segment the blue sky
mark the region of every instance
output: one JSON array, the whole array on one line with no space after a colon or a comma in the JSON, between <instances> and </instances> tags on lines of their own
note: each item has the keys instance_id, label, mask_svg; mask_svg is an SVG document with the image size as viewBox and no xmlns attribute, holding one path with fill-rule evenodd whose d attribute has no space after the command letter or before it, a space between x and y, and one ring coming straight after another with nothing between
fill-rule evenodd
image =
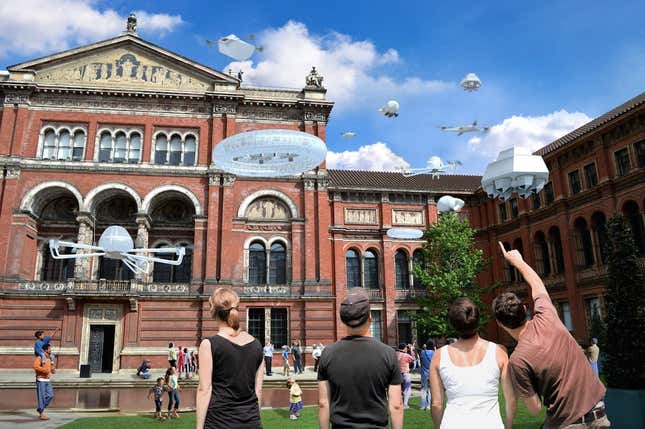
<instances>
[{"instance_id":1,"label":"blue sky","mask_svg":"<svg viewBox=\"0 0 645 429\"><path fill-rule=\"evenodd\" d=\"M246 84L301 87L310 65L318 65L331 99L337 102L328 127L328 146L335 154L333 165L349 168L392 168L404 162L420 168L432 154L465 162L460 173L481 173L486 163L501 149L516 144L537 148L645 90L645 26L641 23L645 12L644 1L602 2L598 1L484 2L392 1L250 1L225 3L209 1L62 1L4 0L0 7L0 68L62 49L117 35L129 11L139 11L141 36L148 40L217 69L244 69ZM233 33L243 38L253 33L266 50L245 63L234 63L203 43L204 38L215 39ZM457 136L439 131L438 126L467 124L477 119L480 124L494 126L489 134ZM467 72L476 72L484 84L478 93L465 93L457 84ZM400 117L391 119L379 115L377 109L391 97L401 103ZM340 133L349 130L359 133L353 140L341 139Z\"/></svg>"}]
</instances>

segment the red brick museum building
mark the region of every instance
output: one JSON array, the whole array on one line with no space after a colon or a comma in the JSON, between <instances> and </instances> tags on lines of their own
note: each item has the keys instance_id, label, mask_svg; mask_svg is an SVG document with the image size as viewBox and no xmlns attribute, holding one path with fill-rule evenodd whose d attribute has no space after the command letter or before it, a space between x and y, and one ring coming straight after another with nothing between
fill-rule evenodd
<instances>
[{"instance_id":1,"label":"red brick museum building","mask_svg":"<svg viewBox=\"0 0 645 429\"><path fill-rule=\"evenodd\" d=\"M0 77L0 352L3 368L30 367L35 329L62 329L52 342L62 368L74 369L89 363L93 371L109 372L135 368L145 356L158 365L165 363L168 340L194 349L202 337L214 333L208 310L208 296L218 286L230 286L242 296L243 325L261 341L269 337L277 346L299 340L308 347L316 343L329 344L344 334L336 309L350 287L365 287L372 298L372 334L390 345L416 337L416 329L408 313L417 309L415 298L424 292L411 272L424 241L390 239L384 232L393 225L425 229L437 219L436 200L447 193L467 201L463 214L478 231L478 244L493 261L490 271L481 276L483 284L503 279L504 286L525 295L526 287L516 273L504 266L494 248L498 239L521 251L544 277L565 322L579 340L587 337L590 311L602 311L606 268L601 250L604 222L617 210L629 216L640 251L645 254L645 93L539 150L550 168L552 181L534 199L502 202L488 199L480 190L480 177L452 175L434 179L427 175L405 178L400 173L330 170L323 165L298 177L259 180L225 174L211 158L213 148L225 137L252 130L278 128L305 131L323 139L333 103L325 99L325 88L308 80L301 90L247 87L238 79L151 44L132 33L9 67ZM52 237L92 245L109 225L121 225L129 231L137 247L186 246L188 252L181 266L156 265L150 275L134 275L118 261L101 258L53 260L46 241ZM493 326L488 334L500 338Z\"/></svg>"}]
</instances>

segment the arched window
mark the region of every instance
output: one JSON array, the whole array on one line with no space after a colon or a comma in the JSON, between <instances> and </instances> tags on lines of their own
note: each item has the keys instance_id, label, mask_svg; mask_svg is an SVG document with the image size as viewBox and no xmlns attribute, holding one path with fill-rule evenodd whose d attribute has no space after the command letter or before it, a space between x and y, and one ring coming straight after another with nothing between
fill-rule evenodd
<instances>
[{"instance_id":1,"label":"arched window","mask_svg":"<svg viewBox=\"0 0 645 429\"><path fill-rule=\"evenodd\" d=\"M346 261L347 283L347 288L361 287L360 268L360 262L359 255L357 251L350 248L346 253Z\"/></svg>"},{"instance_id":2,"label":"arched window","mask_svg":"<svg viewBox=\"0 0 645 429\"><path fill-rule=\"evenodd\" d=\"M590 231L587 225L586 219L578 218L574 223L575 234L576 258L578 266L587 268L592 266L594 264L593 245Z\"/></svg>"},{"instance_id":3,"label":"arched window","mask_svg":"<svg viewBox=\"0 0 645 429\"><path fill-rule=\"evenodd\" d=\"M154 144L155 152L153 157L155 164L162 164L192 166L196 164L197 138L194 134L187 134L183 136L179 133L173 133L161 132L156 135Z\"/></svg>"},{"instance_id":4,"label":"arched window","mask_svg":"<svg viewBox=\"0 0 645 429\"><path fill-rule=\"evenodd\" d=\"M548 245L545 236L543 232L540 231L535 234L534 248L534 252L536 260L536 265L538 274L545 276L549 276L551 273L551 263L549 253Z\"/></svg>"},{"instance_id":5,"label":"arched window","mask_svg":"<svg viewBox=\"0 0 645 429\"><path fill-rule=\"evenodd\" d=\"M276 285L283 285L287 283L286 274L286 248L282 243L276 242L271 245L269 263L269 284Z\"/></svg>"},{"instance_id":6,"label":"arched window","mask_svg":"<svg viewBox=\"0 0 645 429\"><path fill-rule=\"evenodd\" d=\"M408 258L407 253L402 250L398 250L395 255L395 287L398 289L409 289L410 285L409 273Z\"/></svg>"},{"instance_id":7,"label":"arched window","mask_svg":"<svg viewBox=\"0 0 645 429\"><path fill-rule=\"evenodd\" d=\"M379 289L379 284L378 261L377 256L375 252L371 250L367 250L364 255L364 287L370 289Z\"/></svg>"},{"instance_id":8,"label":"arched window","mask_svg":"<svg viewBox=\"0 0 645 429\"><path fill-rule=\"evenodd\" d=\"M563 248L562 245L560 232L558 227L552 226L549 231L548 239L555 258L555 269L558 274L564 273L565 269Z\"/></svg>"},{"instance_id":9,"label":"arched window","mask_svg":"<svg viewBox=\"0 0 645 429\"><path fill-rule=\"evenodd\" d=\"M605 215L601 212L597 212L592 215L591 220L591 224L592 230L596 239L597 253L600 257L601 262L604 264L607 260L607 253L606 244L608 240L607 229L607 224Z\"/></svg>"},{"instance_id":10,"label":"arched window","mask_svg":"<svg viewBox=\"0 0 645 429\"><path fill-rule=\"evenodd\" d=\"M413 252L413 266L414 268L418 267L425 270L426 266L425 259L423 255L423 250L418 249ZM413 284L414 288L423 290L424 286L419 278L415 275L413 270Z\"/></svg>"},{"instance_id":11,"label":"arched window","mask_svg":"<svg viewBox=\"0 0 645 429\"><path fill-rule=\"evenodd\" d=\"M264 245L260 242L253 242L249 248L249 278L248 283L254 285L262 285L266 284L266 250Z\"/></svg>"},{"instance_id":12,"label":"arched window","mask_svg":"<svg viewBox=\"0 0 645 429\"><path fill-rule=\"evenodd\" d=\"M72 258L68 259L54 259L51 255L48 244L43 247L42 259L41 280L44 281L64 281L68 279L74 278L75 259ZM70 254L72 253L70 248L64 248L60 253Z\"/></svg>"},{"instance_id":13,"label":"arched window","mask_svg":"<svg viewBox=\"0 0 645 429\"><path fill-rule=\"evenodd\" d=\"M627 201L623 206L623 213L631 228L634 240L638 253L641 255L645 254L645 227L643 223L643 219L639 211L638 204L634 201Z\"/></svg>"},{"instance_id":14,"label":"arched window","mask_svg":"<svg viewBox=\"0 0 645 429\"><path fill-rule=\"evenodd\" d=\"M99 268L99 278L109 280L119 280L123 281L127 280L131 280L134 278L134 274L122 261L103 257L99 257L100 261Z\"/></svg>"},{"instance_id":15,"label":"arched window","mask_svg":"<svg viewBox=\"0 0 645 429\"><path fill-rule=\"evenodd\" d=\"M120 131L104 130L100 132L99 142L98 161L103 162L125 163L136 164L141 161L141 156L142 136L141 132L137 130L133 131Z\"/></svg>"},{"instance_id":16,"label":"arched window","mask_svg":"<svg viewBox=\"0 0 645 429\"><path fill-rule=\"evenodd\" d=\"M181 246L185 247L185 253L181 264L177 266L163 263L155 263L153 270L153 282L160 283L189 283L192 278L192 258L193 250L191 245L180 244L177 246ZM170 260L175 259L175 255L158 254L156 257ZM164 245L157 246L160 247L170 247L170 245Z\"/></svg>"},{"instance_id":17,"label":"arched window","mask_svg":"<svg viewBox=\"0 0 645 429\"><path fill-rule=\"evenodd\" d=\"M59 160L70 160L79 161L83 159L86 135L84 130L76 130L73 134L69 129L65 128L54 129L49 125L42 134L42 151L39 155L42 159Z\"/></svg>"}]
</instances>

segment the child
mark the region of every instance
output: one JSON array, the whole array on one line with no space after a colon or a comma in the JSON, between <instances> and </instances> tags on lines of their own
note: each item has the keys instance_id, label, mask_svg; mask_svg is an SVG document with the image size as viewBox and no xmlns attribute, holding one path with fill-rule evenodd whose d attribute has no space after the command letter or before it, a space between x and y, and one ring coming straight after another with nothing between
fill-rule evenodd
<instances>
[{"instance_id":1,"label":"child","mask_svg":"<svg viewBox=\"0 0 645 429\"><path fill-rule=\"evenodd\" d=\"M289 353L289 349L287 345L282 346L283 370L285 376L289 376L290 371L289 360L289 356L288 358Z\"/></svg>"},{"instance_id":2,"label":"child","mask_svg":"<svg viewBox=\"0 0 645 429\"><path fill-rule=\"evenodd\" d=\"M300 417L299 411L303 408L302 399L302 390L296 382L293 376L290 376L287 381L287 386L290 392L290 405L289 409L290 413L290 420L296 420Z\"/></svg>"},{"instance_id":3,"label":"child","mask_svg":"<svg viewBox=\"0 0 645 429\"><path fill-rule=\"evenodd\" d=\"M183 348L184 356L184 363L186 376L186 380L190 378L191 368L191 363L190 356L189 352L187 348Z\"/></svg>"},{"instance_id":4,"label":"child","mask_svg":"<svg viewBox=\"0 0 645 429\"><path fill-rule=\"evenodd\" d=\"M155 406L156 411L154 416L161 421L165 420L162 414L162 411L163 393L169 389L165 386L163 377L159 377L157 380L157 384L150 389L148 393L147 398L149 399L151 394L155 395L154 396Z\"/></svg>"},{"instance_id":5,"label":"child","mask_svg":"<svg viewBox=\"0 0 645 429\"><path fill-rule=\"evenodd\" d=\"M35 334L36 340L34 344L34 356L41 356L41 365L44 365L46 361L46 357L43 348L45 345L50 344L51 337L54 336L59 329L57 327L52 334L52 336L43 336L44 332L41 330L36 331ZM50 353L50 359L53 364L54 362L54 355Z\"/></svg>"}]
</instances>

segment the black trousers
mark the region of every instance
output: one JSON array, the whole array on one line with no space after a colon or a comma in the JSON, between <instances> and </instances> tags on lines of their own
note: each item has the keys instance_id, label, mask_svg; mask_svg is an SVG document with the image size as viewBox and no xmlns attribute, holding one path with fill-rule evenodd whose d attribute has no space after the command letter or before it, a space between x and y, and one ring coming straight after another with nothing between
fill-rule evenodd
<instances>
[{"instance_id":1,"label":"black trousers","mask_svg":"<svg viewBox=\"0 0 645 429\"><path fill-rule=\"evenodd\" d=\"M272 357L266 356L263 358L265 359L265 363L266 371L267 375L272 375Z\"/></svg>"}]
</instances>

